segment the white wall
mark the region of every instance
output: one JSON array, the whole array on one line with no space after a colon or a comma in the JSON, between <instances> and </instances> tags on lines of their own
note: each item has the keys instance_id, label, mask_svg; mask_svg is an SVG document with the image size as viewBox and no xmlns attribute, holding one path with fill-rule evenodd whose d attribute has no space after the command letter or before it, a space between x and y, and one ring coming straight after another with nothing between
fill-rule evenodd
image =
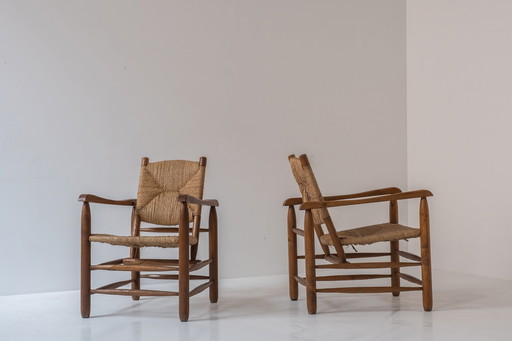
<instances>
[{"instance_id":1,"label":"white wall","mask_svg":"<svg viewBox=\"0 0 512 341\"><path fill-rule=\"evenodd\" d=\"M74 289L78 288L80 192L122 199L136 195L140 158L148 155L152 160L209 158L205 196L220 199L220 271L222 277L286 273L286 209L281 206L283 199L298 194L287 164L287 154L308 152L326 195L406 183L405 1L386 1L165 1L148 3L139 1L2 1L0 7L0 226L2 237L0 295ZM93 206L93 232L129 233L129 210L125 208ZM366 223L384 217L387 209L378 206L340 216L340 225L356 222L355 213L366 212L357 222ZM92 251L97 261L116 256L99 247ZM95 272L97 283L105 278ZM122 248L116 254L127 255Z\"/></svg>"},{"instance_id":2,"label":"white wall","mask_svg":"<svg viewBox=\"0 0 512 341\"><path fill-rule=\"evenodd\" d=\"M511 22L512 5L511 1L443 0L407 1L407 50L408 156L409 188L426 187L431 189L435 196L431 202L433 267L512 280L512 221L509 216L512 166L511 151L512 135L510 131L512 124L512 55ZM409 210L410 220L414 217L416 211Z\"/></svg>"}]
</instances>

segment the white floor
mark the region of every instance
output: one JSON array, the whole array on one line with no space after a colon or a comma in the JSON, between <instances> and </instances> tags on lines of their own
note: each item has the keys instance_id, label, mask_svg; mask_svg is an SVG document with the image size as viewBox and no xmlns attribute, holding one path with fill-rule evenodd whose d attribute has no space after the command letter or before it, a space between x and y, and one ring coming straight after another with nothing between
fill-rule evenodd
<instances>
[{"instance_id":1,"label":"white floor","mask_svg":"<svg viewBox=\"0 0 512 341\"><path fill-rule=\"evenodd\" d=\"M436 340L512 340L512 282L450 272L434 271L434 312L423 312L420 292L406 292L396 299L389 294L320 294L318 300L318 315L308 315L305 307L303 287L298 301L293 302L288 299L286 277L281 276L234 279L221 282L221 295L218 304L210 304L205 292L191 299L190 320L187 324L178 321L176 297L146 298L134 303L129 297L117 296L95 295L92 300L91 319L81 319L78 307L78 291L0 297L0 341L43 340L195 340Z\"/></svg>"}]
</instances>

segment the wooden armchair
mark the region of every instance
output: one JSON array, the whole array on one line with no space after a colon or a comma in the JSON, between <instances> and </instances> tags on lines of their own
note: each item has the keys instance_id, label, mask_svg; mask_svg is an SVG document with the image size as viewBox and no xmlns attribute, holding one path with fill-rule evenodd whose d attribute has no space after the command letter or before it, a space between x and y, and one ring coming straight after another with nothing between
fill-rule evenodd
<instances>
[{"instance_id":1,"label":"wooden armchair","mask_svg":"<svg viewBox=\"0 0 512 341\"><path fill-rule=\"evenodd\" d=\"M217 225L216 207L218 206L217 200L202 200L206 162L206 158L202 156L198 162L177 160L173 161L149 162L148 158L142 158L140 178L137 199L121 200L111 200L88 194L80 194L79 201L83 202L81 225L81 315L85 318L89 318L91 294L107 294L132 296L132 300L138 300L140 296L179 296L179 316L181 321L187 321L189 316L189 298L209 288L209 298L212 303L217 302L218 296ZM127 206L132 207L131 236L119 236L107 234L91 234L91 220L90 203ZM109 261L91 266L91 243L102 243L130 247L130 257ZM109 284L96 289L91 289L91 270L126 271L131 272L131 278L126 280ZM140 278L178 280L179 291L144 290L140 288ZM140 250L145 247L178 248L178 259L142 259ZM209 258L201 261L197 259L199 236L200 232L207 232L209 236ZM208 228L200 228L202 206L210 206ZM209 265L209 276L191 275L192 272ZM202 280L206 282L189 291L189 280ZM168 235L148 236L141 236L141 232L156 233L165 233ZM141 227L141 222L158 225L150 227ZM154 272L178 272L178 274L159 274ZM128 289L120 288L128 284L132 287Z\"/></svg>"},{"instance_id":2,"label":"wooden armchair","mask_svg":"<svg viewBox=\"0 0 512 341\"><path fill-rule=\"evenodd\" d=\"M427 198L433 194L426 190L403 192L398 188L393 187L352 194L323 197L321 193L306 155L298 157L290 154L289 159L293 174L302 194L302 198L291 198L284 201L284 206L288 206L288 244L289 266L289 291L291 300L298 300L298 283L306 287L307 310L311 314L315 314L317 309L317 293L377 293L390 292L397 297L401 291L422 291L424 311L431 311L433 305L430 252L429 219ZM389 222L345 230L337 231L327 208L373 203L377 202L389 202ZM411 228L398 223L398 207L397 200L419 198L420 219L419 228ZM317 281L339 281L377 279L380 278L390 278L390 286L317 288ZM391 272L384 274L352 274L317 276L317 270L328 269L384 269L389 268ZM359 252L346 253L343 247L349 245L373 244L379 242L390 242L390 252ZM420 237L421 257L399 249L399 240L416 238ZM401 268L421 266L421 280L408 274L401 272ZM362 258L366 259L373 257L391 257L389 262L352 262L352 259ZM304 229L297 228L295 206L304 211ZM304 255L297 256L297 236L304 237L305 249ZM305 278L298 276L298 259L305 259ZM315 233L321 247L321 253L315 254ZM416 286L401 286L400 279L416 284ZM317 260L325 260L328 264L317 264ZM410 261L401 261L401 257Z\"/></svg>"}]
</instances>

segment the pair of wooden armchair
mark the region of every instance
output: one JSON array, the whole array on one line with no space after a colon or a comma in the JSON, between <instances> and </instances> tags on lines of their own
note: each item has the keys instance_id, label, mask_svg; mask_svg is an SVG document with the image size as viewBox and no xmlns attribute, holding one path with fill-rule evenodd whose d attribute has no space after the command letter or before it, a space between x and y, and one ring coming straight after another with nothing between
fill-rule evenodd
<instances>
[{"instance_id":1,"label":"pair of wooden armchair","mask_svg":"<svg viewBox=\"0 0 512 341\"><path fill-rule=\"evenodd\" d=\"M185 161L166 161L150 163L146 157L142 161L137 199L121 200L111 200L88 194L81 195L79 201L83 202L81 242L81 315L86 319L90 314L91 294L107 294L131 296L133 300L138 300L140 296L179 296L179 316L182 321L187 321L189 316L189 298L208 288L211 303L218 301L217 221L216 209L218 200L202 200L206 162L206 158L201 157L199 162ZM355 293L367 293L390 292L397 297L401 291L422 290L424 311L432 310L432 291L430 261L429 220L427 198L433 194L425 190L402 193L399 188L393 187L353 194L323 197L321 193L306 155L298 157L291 155L289 159L293 174L303 197L287 199L283 204L288 207L289 282L290 298L296 301L298 297L298 283L306 286L307 311L313 315L317 311L316 294L324 292ZM327 208L370 203L389 202L389 222L347 230L337 231ZM91 218L90 203L127 206L132 207L131 236L122 236L91 233ZM102 243L130 247L130 256L91 266L91 243ZM398 224L398 200L420 198L420 229ZM91 270L127 271L131 273L130 279L109 284L96 289L91 289ZM317 281L338 281L376 279L390 278L391 286L377 287L352 287L318 288ZM140 289L141 279L165 279L178 280L178 292ZM174 259L141 259L141 249L145 247L178 248L178 257ZM391 269L389 274L361 274L317 276L317 270L328 269ZM346 253L343 247L349 245L372 244L378 242L390 242L390 252L358 252ZM399 249L399 240L419 238L421 243L421 257ZM197 259L200 232L207 232L209 236L209 256L204 260ZM400 268L421 266L422 280L401 272ZM208 228L200 228L202 206L210 206ZM390 262L351 262L352 258L390 257ZM297 228L295 205L304 211L304 229ZM304 255L297 255L297 236L304 237L305 249ZM305 278L298 275L298 259L305 259ZM190 275L195 271L209 265L209 275ZM189 280L201 280L205 282L190 291ZM413 287L400 285L400 279L414 283ZM167 235L141 236L141 232L148 233L166 233ZM315 242L320 244L322 253L315 254ZM157 226L141 227L141 222L149 223ZM156 274L170 271L179 274ZM328 264L317 264L317 260L323 260ZM409 262L400 261L400 257L407 258ZM121 288L130 284L130 289Z\"/></svg>"}]
</instances>

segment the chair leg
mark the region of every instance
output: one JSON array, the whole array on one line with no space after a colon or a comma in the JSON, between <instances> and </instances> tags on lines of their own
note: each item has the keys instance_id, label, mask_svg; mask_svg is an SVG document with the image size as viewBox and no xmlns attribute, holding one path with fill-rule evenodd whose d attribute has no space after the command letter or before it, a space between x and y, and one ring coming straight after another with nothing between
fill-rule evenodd
<instances>
[{"instance_id":1,"label":"chair leg","mask_svg":"<svg viewBox=\"0 0 512 341\"><path fill-rule=\"evenodd\" d=\"M432 280L431 269L430 237L429 214L427 199L425 198L421 198L420 205L420 232L421 254L422 285L423 305L425 311L431 311L433 306Z\"/></svg>"},{"instance_id":2,"label":"chair leg","mask_svg":"<svg viewBox=\"0 0 512 341\"><path fill-rule=\"evenodd\" d=\"M391 262L399 262L399 253L398 255L399 247L399 241L391 241L390 244ZM399 288L400 286L400 278L398 275L400 268L391 268L391 286L395 288ZM391 292L394 297L401 295L399 290Z\"/></svg>"},{"instance_id":3,"label":"chair leg","mask_svg":"<svg viewBox=\"0 0 512 341\"><path fill-rule=\"evenodd\" d=\"M91 223L89 203L85 202L82 209L81 226L81 254L80 287L80 303L81 317L86 318L90 317L91 289L91 272L90 268L91 262L91 244L89 240L91 229Z\"/></svg>"},{"instance_id":4,"label":"chair leg","mask_svg":"<svg viewBox=\"0 0 512 341\"><path fill-rule=\"evenodd\" d=\"M131 284L131 288L134 290L140 290L140 272L138 271L132 271L131 274L132 283ZM131 248L130 256L135 259L140 258L140 249L138 248ZM132 300L139 300L141 296L132 296Z\"/></svg>"},{"instance_id":5,"label":"chair leg","mask_svg":"<svg viewBox=\"0 0 512 341\"><path fill-rule=\"evenodd\" d=\"M306 274L306 293L307 309L309 314L316 314L317 309L316 286L315 252L314 235L314 230L312 214L311 210L307 210L305 216L305 231L304 235L305 243L305 252Z\"/></svg>"},{"instance_id":6,"label":"chair leg","mask_svg":"<svg viewBox=\"0 0 512 341\"><path fill-rule=\"evenodd\" d=\"M140 290L140 272L132 272L131 275L132 280L132 284L131 286L132 290ZM132 300L134 300L136 301L140 299L140 296L132 296Z\"/></svg>"},{"instance_id":7,"label":"chair leg","mask_svg":"<svg viewBox=\"0 0 512 341\"><path fill-rule=\"evenodd\" d=\"M216 303L218 300L218 250L217 219L216 210L213 205L210 210L209 221L209 257L212 261L209 266L209 278L212 283L209 289L209 298L211 303Z\"/></svg>"},{"instance_id":8,"label":"chair leg","mask_svg":"<svg viewBox=\"0 0 512 341\"><path fill-rule=\"evenodd\" d=\"M296 227L296 218L294 206L289 206L288 213L288 254L289 276L289 293L290 299L294 301L298 299L298 283L294 277L298 275L297 252L297 237L292 229Z\"/></svg>"},{"instance_id":9,"label":"chair leg","mask_svg":"<svg viewBox=\"0 0 512 341\"><path fill-rule=\"evenodd\" d=\"M398 203L395 199L395 201L390 201L389 206L389 213L390 223L394 224L398 224L399 220L398 207ZM398 253L399 249L399 241L391 241L390 244L391 262L399 262L400 257ZM400 271L400 268L391 268L391 286L395 288L400 288L400 278L398 275ZM396 291L392 291L392 295L396 297L400 295L400 290Z\"/></svg>"},{"instance_id":10,"label":"chair leg","mask_svg":"<svg viewBox=\"0 0 512 341\"><path fill-rule=\"evenodd\" d=\"M182 322L188 321L189 315L189 260L188 258L189 254L189 250L187 247L184 252L180 250L179 269L179 317ZM185 257L182 253L183 253L187 253Z\"/></svg>"},{"instance_id":11,"label":"chair leg","mask_svg":"<svg viewBox=\"0 0 512 341\"><path fill-rule=\"evenodd\" d=\"M132 218L131 222L132 230L132 236L140 236L140 225L141 223L140 216L138 215L135 207L133 207L132 212ZM131 277L132 281L131 288L134 290L140 290L140 271L131 271ZM130 258L135 259L140 259L140 248L130 247ZM136 296L132 296L132 300L139 300L141 296Z\"/></svg>"},{"instance_id":12,"label":"chair leg","mask_svg":"<svg viewBox=\"0 0 512 341\"><path fill-rule=\"evenodd\" d=\"M178 278L179 286L178 295L179 293L179 317L182 322L188 321L189 315L189 279L190 275L189 270L189 254L190 256L189 237L188 208L186 203L180 203L181 207L180 213L179 232L179 258L178 262L179 272Z\"/></svg>"}]
</instances>

